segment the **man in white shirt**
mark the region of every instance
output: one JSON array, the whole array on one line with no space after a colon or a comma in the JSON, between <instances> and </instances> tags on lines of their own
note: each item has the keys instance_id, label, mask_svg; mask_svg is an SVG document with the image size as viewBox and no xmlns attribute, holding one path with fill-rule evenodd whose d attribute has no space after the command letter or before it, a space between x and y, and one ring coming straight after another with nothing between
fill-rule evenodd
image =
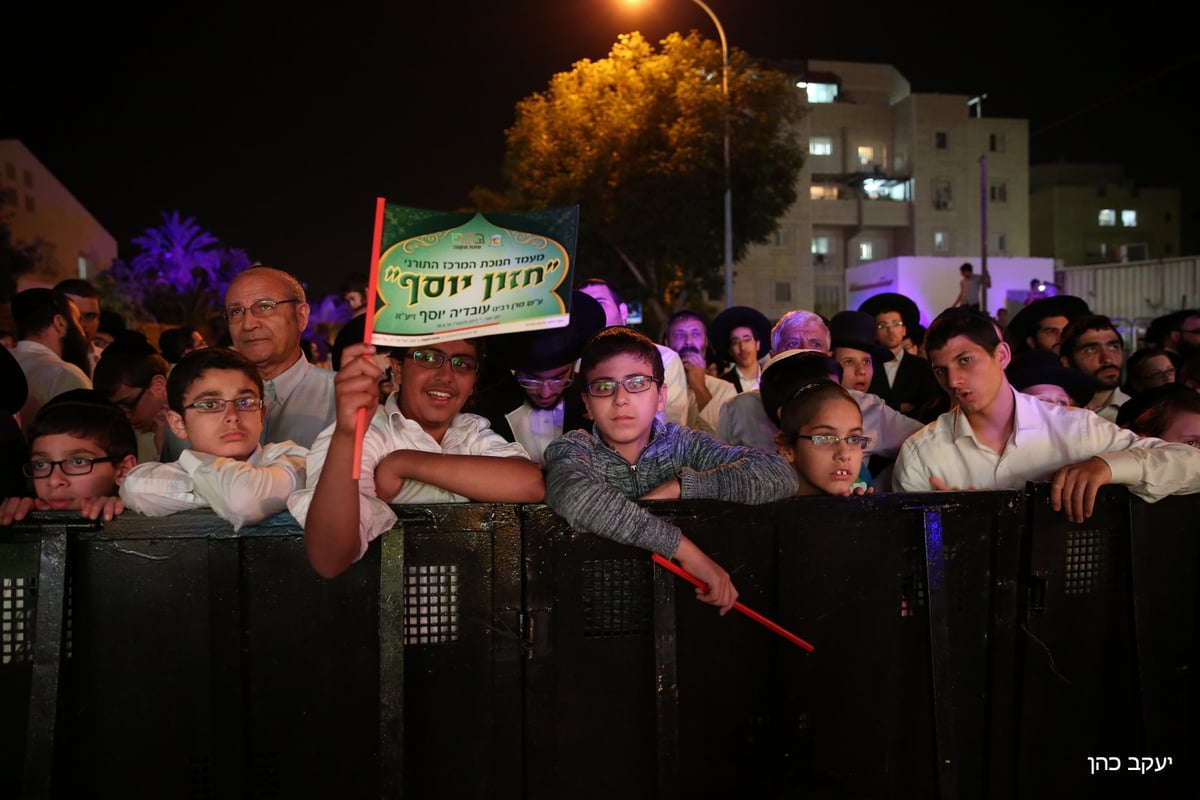
<instances>
[{"instance_id":1,"label":"man in white shirt","mask_svg":"<svg viewBox=\"0 0 1200 800\"><path fill-rule=\"evenodd\" d=\"M335 418L334 372L309 364L301 349L301 339L308 322L310 310L302 285L290 274L270 267L254 266L239 273L230 284L225 296L225 313L233 346L257 365L264 382L267 416L261 443L291 441L308 448L320 432L331 424Z\"/></svg>"},{"instance_id":2,"label":"man in white shirt","mask_svg":"<svg viewBox=\"0 0 1200 800\"><path fill-rule=\"evenodd\" d=\"M73 389L92 389L92 383L87 373L77 365L64 359L64 353L70 350L79 355L84 354L86 344L80 320L79 308L64 293L46 288L30 288L19 293L12 299L12 312L17 329L18 341L13 354L25 375L28 385L28 397L20 412L21 427L27 431L41 407L54 396Z\"/></svg>"},{"instance_id":3,"label":"man in white shirt","mask_svg":"<svg viewBox=\"0 0 1200 800\"><path fill-rule=\"evenodd\" d=\"M566 431L582 428L591 429L579 385L575 382L576 368L584 344L592 334L606 327L606 316L600 304L588 294L576 289L573 293L569 324L563 327L495 336L487 340L487 358L504 367L491 385L477 388L472 410L490 420L492 428L496 433L523 446L533 461L542 465L545 447Z\"/></svg>"},{"instance_id":4,"label":"man in white shirt","mask_svg":"<svg viewBox=\"0 0 1200 800\"><path fill-rule=\"evenodd\" d=\"M666 346L656 344L664 364L664 384L668 391L665 410L663 416L665 421L688 425L688 408L687 381L682 363L677 353ZM599 278L589 278L580 283L579 290L588 294L598 301L606 313L606 326L625 325L628 317L628 309L617 290L606 281Z\"/></svg>"},{"instance_id":5,"label":"man in white shirt","mask_svg":"<svg viewBox=\"0 0 1200 800\"><path fill-rule=\"evenodd\" d=\"M1013 390L1004 371L1010 360L1009 345L1001 341L992 322L981 315L945 312L932 323L926 337L927 349L938 381L958 405L906 440L895 465L894 484L902 492L956 489L1018 489L1030 481L1051 481L1051 507L1064 510L1071 522L1081 522L1091 515L1099 487L1111 483L1126 484L1134 494L1151 503L1170 494L1200 492L1200 450L1151 438L1142 439L1087 410L1059 407Z\"/></svg>"},{"instance_id":6,"label":"man in white shirt","mask_svg":"<svg viewBox=\"0 0 1200 800\"><path fill-rule=\"evenodd\" d=\"M677 353L684 368L687 384L688 414L689 426L715 435L721 407L738 393L732 382L708 375L705 356L708 345L705 323L696 312L686 309L677 312L668 319L666 333L668 346Z\"/></svg>"},{"instance_id":7,"label":"man in white shirt","mask_svg":"<svg viewBox=\"0 0 1200 800\"><path fill-rule=\"evenodd\" d=\"M64 293L76 304L80 312L80 322L85 338L88 362L91 369L87 372L90 375L99 359L101 351L93 343L99 329L101 313L98 290L87 280L80 278L71 278L60 281L54 288Z\"/></svg>"}]
</instances>

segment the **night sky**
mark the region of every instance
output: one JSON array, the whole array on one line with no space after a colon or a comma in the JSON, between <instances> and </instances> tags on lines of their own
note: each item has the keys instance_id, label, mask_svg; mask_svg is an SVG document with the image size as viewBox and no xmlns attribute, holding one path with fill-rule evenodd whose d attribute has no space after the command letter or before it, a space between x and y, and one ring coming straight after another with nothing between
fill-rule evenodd
<instances>
[{"instance_id":1,"label":"night sky","mask_svg":"<svg viewBox=\"0 0 1200 800\"><path fill-rule=\"evenodd\" d=\"M269 10L217 3L176 3L136 17L109 4L74 10L43 2L6 10L0 138L19 138L118 241L120 257L132 257L131 239L175 209L250 258L292 271L317 295L336 290L340 274L368 267L374 198L434 209L461 207L474 184L498 185L505 137L517 100L545 88L551 76L583 58L602 59L621 33L638 30L655 43L673 29L718 38L711 20L689 0L645 0L634 9L621 0L474 0L428 3L405 0L344 8L291 4ZM1134 6L1111 18L1041 19L1025 13L990 22L973 19L965 3L948 12L917 11L912 4L819 3L796 0L707 0L724 25L730 45L762 58L868 61L895 65L918 92L976 95L985 92L984 115L1029 118L1032 163L1060 160L1120 162L1160 184L1184 188L1185 254L1196 254L1199 220L1191 186L1200 176L1192 127L1184 128L1200 74L1200 60L1181 20L1133 20Z\"/></svg>"}]
</instances>

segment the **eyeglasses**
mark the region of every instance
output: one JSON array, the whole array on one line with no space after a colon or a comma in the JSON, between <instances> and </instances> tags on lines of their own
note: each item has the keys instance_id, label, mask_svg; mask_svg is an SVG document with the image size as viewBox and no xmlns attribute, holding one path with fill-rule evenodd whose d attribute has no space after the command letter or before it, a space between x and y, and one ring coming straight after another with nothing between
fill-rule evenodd
<instances>
[{"instance_id":1,"label":"eyeglasses","mask_svg":"<svg viewBox=\"0 0 1200 800\"><path fill-rule=\"evenodd\" d=\"M1148 372L1139 376L1139 380L1145 381L1154 380L1165 378L1169 378L1173 379L1176 373L1176 369L1172 367L1166 369Z\"/></svg>"},{"instance_id":2,"label":"eyeglasses","mask_svg":"<svg viewBox=\"0 0 1200 800\"><path fill-rule=\"evenodd\" d=\"M477 372L479 364L478 360L474 357L459 355L447 355L438 351L420 350L413 350L408 353L409 357L418 365L428 369L439 369L448 361L454 371L463 374L468 374Z\"/></svg>"},{"instance_id":3,"label":"eyeglasses","mask_svg":"<svg viewBox=\"0 0 1200 800\"><path fill-rule=\"evenodd\" d=\"M879 330L884 330L890 327L893 328L901 327L905 325L904 320L896 320L888 322L878 322L875 327Z\"/></svg>"},{"instance_id":4,"label":"eyeglasses","mask_svg":"<svg viewBox=\"0 0 1200 800\"><path fill-rule=\"evenodd\" d=\"M297 299L273 300L264 299L253 302L247 306L235 306L225 309L224 313L226 320L230 322L244 320L247 310L255 318L271 317L275 314L277 306L284 304L295 304L301 302Z\"/></svg>"},{"instance_id":5,"label":"eyeglasses","mask_svg":"<svg viewBox=\"0 0 1200 800\"><path fill-rule=\"evenodd\" d=\"M199 400L183 406L184 409L193 409L202 414L219 414L224 413L228 405L232 404L238 413L248 413L260 410L265 405L262 398L248 396L231 399L209 399Z\"/></svg>"},{"instance_id":6,"label":"eyeglasses","mask_svg":"<svg viewBox=\"0 0 1200 800\"><path fill-rule=\"evenodd\" d=\"M57 461L42 459L35 459L22 464L22 471L25 476L31 478L46 478L50 476L55 466L59 467L62 473L67 476L80 476L92 473L95 463L114 463L122 459L113 456L97 457L88 457L77 456Z\"/></svg>"},{"instance_id":7,"label":"eyeglasses","mask_svg":"<svg viewBox=\"0 0 1200 800\"><path fill-rule=\"evenodd\" d=\"M134 398L113 402L127 414L133 412L146 392L149 388L149 385L141 389Z\"/></svg>"},{"instance_id":8,"label":"eyeglasses","mask_svg":"<svg viewBox=\"0 0 1200 800\"><path fill-rule=\"evenodd\" d=\"M836 448L840 443L844 442L852 448L856 447L863 450L873 438L869 436L857 435L841 436L825 434L809 435L797 434L797 438L811 441L814 446L820 448Z\"/></svg>"},{"instance_id":9,"label":"eyeglasses","mask_svg":"<svg viewBox=\"0 0 1200 800\"><path fill-rule=\"evenodd\" d=\"M553 391L559 391L573 384L573 378L566 378L540 379L525 377L518 375L517 378L519 385L524 389L537 391L544 388Z\"/></svg>"},{"instance_id":10,"label":"eyeglasses","mask_svg":"<svg viewBox=\"0 0 1200 800\"><path fill-rule=\"evenodd\" d=\"M604 379L591 382L585 385L585 390L591 397L606 397L614 395L618 386L623 386L628 393L642 393L652 388L658 381L654 377L645 375L633 375L622 380Z\"/></svg>"}]
</instances>

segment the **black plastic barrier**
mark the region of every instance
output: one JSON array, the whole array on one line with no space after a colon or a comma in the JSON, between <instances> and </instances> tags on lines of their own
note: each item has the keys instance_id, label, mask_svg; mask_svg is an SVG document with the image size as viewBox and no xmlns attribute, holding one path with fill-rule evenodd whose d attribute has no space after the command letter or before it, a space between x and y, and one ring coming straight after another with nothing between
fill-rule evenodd
<instances>
[{"instance_id":1,"label":"black plastic barrier","mask_svg":"<svg viewBox=\"0 0 1200 800\"><path fill-rule=\"evenodd\" d=\"M1200 775L1197 674L1198 495L1145 504L1120 488L1105 489L1090 521L1074 525L1050 508L1047 485L1024 491L806 498L755 507L712 502L652 503L730 572L744 604L815 645L810 654L736 611L722 617L693 598L693 586L652 564L649 553L572 530L547 507L475 504L397 507L400 520L344 576L323 580L306 563L301 530L287 514L237 533L210 513L192 512L155 520L128 514L105 526L47 513L0 532L0 796L592 798L773 797L864 798L1191 797Z\"/></svg>"}]
</instances>

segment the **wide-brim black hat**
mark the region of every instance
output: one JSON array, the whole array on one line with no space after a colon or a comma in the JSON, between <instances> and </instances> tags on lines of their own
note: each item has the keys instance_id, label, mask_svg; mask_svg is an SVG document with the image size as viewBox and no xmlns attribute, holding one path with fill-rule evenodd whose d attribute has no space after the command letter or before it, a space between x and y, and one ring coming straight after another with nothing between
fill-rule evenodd
<instances>
[{"instance_id":1,"label":"wide-brim black hat","mask_svg":"<svg viewBox=\"0 0 1200 800\"><path fill-rule=\"evenodd\" d=\"M525 372L537 372L573 364L581 355L584 344L594 333L606 327L606 314L600 303L584 292L575 289L572 293L569 323L564 327L498 335L488 339L489 358L510 369Z\"/></svg>"},{"instance_id":2,"label":"wide-brim black hat","mask_svg":"<svg viewBox=\"0 0 1200 800\"><path fill-rule=\"evenodd\" d=\"M831 348L843 347L855 349L870 354L874 363L882 363L893 360L894 355L890 349L878 343L875 338L876 328L875 318L872 314L861 311L845 310L833 315L828 325L831 338Z\"/></svg>"},{"instance_id":3,"label":"wide-brim black hat","mask_svg":"<svg viewBox=\"0 0 1200 800\"><path fill-rule=\"evenodd\" d=\"M1063 365L1058 354L1045 350L1029 350L1014 356L1006 370L1007 378L1015 390L1022 391L1031 386L1047 384L1060 387L1070 396L1078 407L1085 407L1092 398L1096 390L1094 382L1079 370Z\"/></svg>"},{"instance_id":4,"label":"wide-brim black hat","mask_svg":"<svg viewBox=\"0 0 1200 800\"><path fill-rule=\"evenodd\" d=\"M772 324L766 316L756 309L745 306L732 306L722 311L713 319L708 328L709 343L722 359L729 356L731 334L736 327L747 327L751 329L759 345L757 353L757 358L763 358L770 351Z\"/></svg>"},{"instance_id":5,"label":"wide-brim black hat","mask_svg":"<svg viewBox=\"0 0 1200 800\"><path fill-rule=\"evenodd\" d=\"M1038 325L1046 317L1061 316L1066 317L1069 321L1092 312L1084 299L1071 295L1057 295L1037 300L1024 307L1011 318L1005 330L1005 339L1016 347L1025 347L1026 339L1036 334Z\"/></svg>"},{"instance_id":6,"label":"wide-brim black hat","mask_svg":"<svg viewBox=\"0 0 1200 800\"><path fill-rule=\"evenodd\" d=\"M910 297L894 292L885 292L869 297L861 303L858 310L874 317L880 313L888 311L895 311L899 313L906 327L911 329L920 324L920 311L918 306Z\"/></svg>"}]
</instances>

